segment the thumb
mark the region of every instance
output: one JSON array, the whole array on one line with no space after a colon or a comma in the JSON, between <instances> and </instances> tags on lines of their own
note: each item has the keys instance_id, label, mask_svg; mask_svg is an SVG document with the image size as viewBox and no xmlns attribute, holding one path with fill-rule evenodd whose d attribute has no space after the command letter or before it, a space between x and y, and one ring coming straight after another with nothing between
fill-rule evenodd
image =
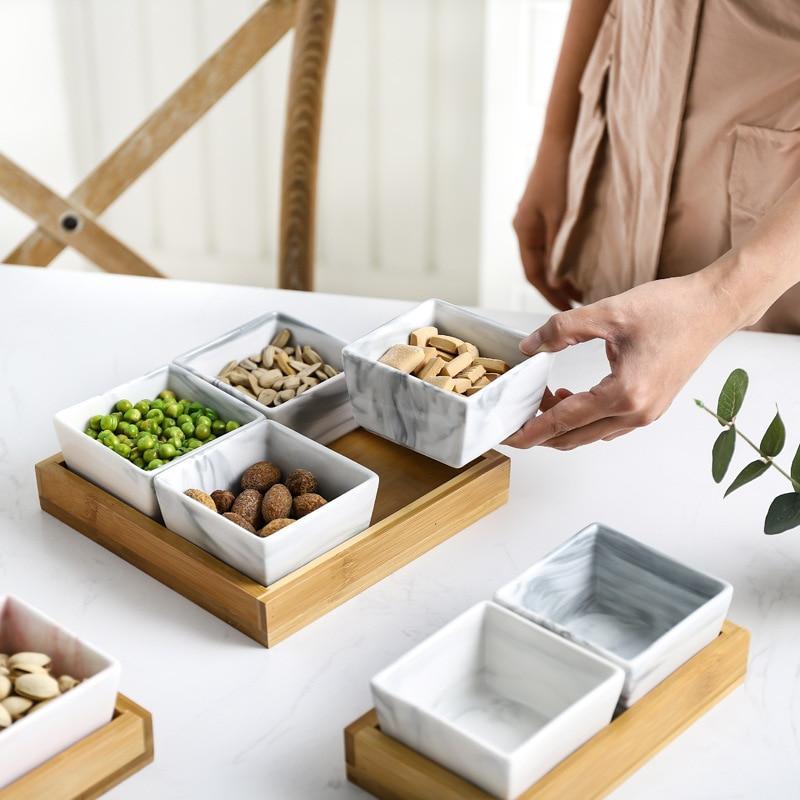
<instances>
[{"instance_id":1,"label":"thumb","mask_svg":"<svg viewBox=\"0 0 800 800\"><path fill-rule=\"evenodd\" d=\"M570 310L553 315L546 323L520 342L519 349L524 355L533 355L540 352L557 352L575 344L597 338L605 338L605 326L597 308L593 306Z\"/></svg>"}]
</instances>

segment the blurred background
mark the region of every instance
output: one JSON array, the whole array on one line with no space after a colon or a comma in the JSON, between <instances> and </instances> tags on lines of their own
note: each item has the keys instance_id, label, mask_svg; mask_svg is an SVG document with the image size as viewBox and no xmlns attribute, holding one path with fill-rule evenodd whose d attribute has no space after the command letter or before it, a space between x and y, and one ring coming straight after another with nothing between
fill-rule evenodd
<instances>
[{"instance_id":1,"label":"blurred background","mask_svg":"<svg viewBox=\"0 0 800 800\"><path fill-rule=\"evenodd\" d=\"M568 0L338 0L324 102L317 212L317 288L321 291L414 299L436 296L458 303L537 311L550 308L523 278L510 222L534 155L569 4ZM242 23L259 3L253 0L0 0L0 150L64 195ZM291 33L101 217L106 226L165 273L175 278L275 286L282 140ZM0 200L0 247L4 255L33 227L27 218ZM96 269L69 249L54 262L55 269Z\"/></svg>"}]
</instances>

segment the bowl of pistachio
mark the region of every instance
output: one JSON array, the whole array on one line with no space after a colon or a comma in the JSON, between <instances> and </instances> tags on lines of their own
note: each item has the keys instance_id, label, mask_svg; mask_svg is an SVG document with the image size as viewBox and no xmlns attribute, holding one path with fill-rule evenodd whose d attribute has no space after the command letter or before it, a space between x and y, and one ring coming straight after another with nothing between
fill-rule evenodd
<instances>
[{"instance_id":1,"label":"bowl of pistachio","mask_svg":"<svg viewBox=\"0 0 800 800\"><path fill-rule=\"evenodd\" d=\"M14 596L0 596L0 790L111 720L120 680L120 666L117 661L69 631L41 612Z\"/></svg>"}]
</instances>

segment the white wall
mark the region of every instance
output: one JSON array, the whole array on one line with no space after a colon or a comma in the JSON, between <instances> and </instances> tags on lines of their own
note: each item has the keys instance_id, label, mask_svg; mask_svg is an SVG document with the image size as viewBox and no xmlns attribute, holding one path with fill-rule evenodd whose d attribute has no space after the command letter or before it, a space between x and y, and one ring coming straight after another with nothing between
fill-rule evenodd
<instances>
[{"instance_id":1,"label":"white wall","mask_svg":"<svg viewBox=\"0 0 800 800\"><path fill-rule=\"evenodd\" d=\"M323 119L318 206L318 288L329 291L413 298L440 295L456 302L521 307L537 307L521 277L509 223L534 150L567 0L338 0ZM95 165L241 23L257 5L257 0L3 0L0 4L0 66L15 85L0 107L0 148L63 193ZM102 216L104 224L171 276L270 285L275 281L281 151L290 42L287 37L238 86ZM28 227L0 208L0 247L7 251ZM73 266L82 260L73 255L60 258ZM28 68L14 68L21 57Z\"/></svg>"}]
</instances>

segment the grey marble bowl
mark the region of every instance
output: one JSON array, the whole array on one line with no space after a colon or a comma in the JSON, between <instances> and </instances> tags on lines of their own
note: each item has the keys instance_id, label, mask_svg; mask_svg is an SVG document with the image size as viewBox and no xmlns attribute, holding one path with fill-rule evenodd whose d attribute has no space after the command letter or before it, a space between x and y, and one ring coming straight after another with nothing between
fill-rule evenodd
<instances>
[{"instance_id":1,"label":"grey marble bowl","mask_svg":"<svg viewBox=\"0 0 800 800\"><path fill-rule=\"evenodd\" d=\"M537 412L546 384L552 356L544 353L528 358L520 353L518 346L525 333L508 328L441 300L428 300L343 348L344 369L356 423L364 428L450 466L460 468L504 440ZM504 359L513 368L470 398L443 390L377 361L391 345L407 342L411 330L434 324L442 332L472 342L485 355Z\"/></svg>"},{"instance_id":2,"label":"grey marble bowl","mask_svg":"<svg viewBox=\"0 0 800 800\"><path fill-rule=\"evenodd\" d=\"M319 384L295 398L275 408L266 407L217 378L218 373L230 360L241 360L254 353L259 353L280 330L287 328L293 333L293 342L311 346L328 364L342 371L342 352L345 342L308 324L277 311L271 311L207 343L178 356L173 362L245 403L268 419L278 422L324 444L329 443L358 427L353 419L344 376L340 374Z\"/></svg>"},{"instance_id":3,"label":"grey marble bowl","mask_svg":"<svg viewBox=\"0 0 800 800\"><path fill-rule=\"evenodd\" d=\"M373 512L379 479L375 473L340 454L277 423L261 419L247 431L237 430L194 452L190 458L164 470L156 479L155 488L166 527L263 585L271 584L367 528ZM307 516L265 538L249 532L184 494L186 489L197 488L209 493L217 489L239 492L241 476L247 467L261 460L273 461L286 475L295 468L309 469L320 482L319 492L329 501Z\"/></svg>"},{"instance_id":4,"label":"grey marble bowl","mask_svg":"<svg viewBox=\"0 0 800 800\"><path fill-rule=\"evenodd\" d=\"M591 524L496 593L495 602L593 651L621 667L626 675L620 703L622 707L630 706L718 635L727 614L732 597L732 588L730 584L693 569L625 535L599 524Z\"/></svg>"}]
</instances>

